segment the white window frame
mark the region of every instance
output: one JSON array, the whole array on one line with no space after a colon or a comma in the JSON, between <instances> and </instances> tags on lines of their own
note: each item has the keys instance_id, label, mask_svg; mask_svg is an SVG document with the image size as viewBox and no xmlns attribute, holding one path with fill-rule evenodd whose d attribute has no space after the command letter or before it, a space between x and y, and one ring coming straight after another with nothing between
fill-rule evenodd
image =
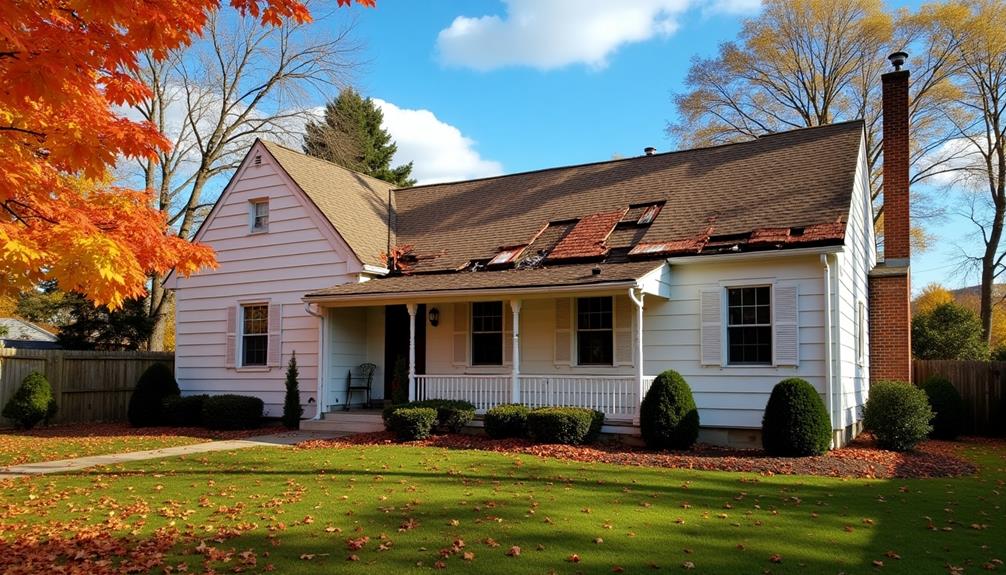
<instances>
[{"instance_id":1,"label":"white window frame","mask_svg":"<svg viewBox=\"0 0 1006 575\"><path fill-rule=\"evenodd\" d=\"M269 325L270 302L266 301L256 301L252 302L241 302L239 307L241 312L238 318L238 327L237 331L238 339L238 360L235 365L240 368L264 369L269 367L269 340L270 338ZM246 335L254 337L263 336L265 340L265 358L263 363L259 364L246 364L244 352ZM266 313L265 320L266 332L259 334L245 334L245 318L246 308L263 307Z\"/></svg>"},{"instance_id":2,"label":"white window frame","mask_svg":"<svg viewBox=\"0 0 1006 575\"><path fill-rule=\"evenodd\" d=\"M249 201L249 225L250 233L263 233L267 232L269 227L270 207L268 198L257 198ZM258 210L264 206L265 214L259 214ZM259 225L259 218L264 219L264 224Z\"/></svg>"},{"instance_id":3,"label":"white window frame","mask_svg":"<svg viewBox=\"0 0 1006 575\"><path fill-rule=\"evenodd\" d=\"M483 302L469 302L469 331L468 338L469 352L468 363L470 367L479 368L496 368L504 366L506 362L506 320L507 306L505 301L490 300ZM475 348L474 339L475 333L484 334L498 333L494 331L482 331L476 332L475 327L474 307L476 303L499 303L501 312L500 321L500 338L501 342L500 353L500 363L496 364L482 363L474 363L474 357Z\"/></svg>"},{"instance_id":4,"label":"white window frame","mask_svg":"<svg viewBox=\"0 0 1006 575\"><path fill-rule=\"evenodd\" d=\"M775 281L760 282L737 284L729 284L723 285L723 299L722 307L723 319L722 326L723 342L722 346L723 358L723 365L727 367L746 368L775 367L775 345L776 347L774 318L775 300ZM768 362L749 363L739 362L732 362L730 356L730 315L729 294L730 290L748 288L768 288L769 292L769 324L742 324L732 327L768 327L771 339L770 352L770 358Z\"/></svg>"},{"instance_id":5,"label":"white window frame","mask_svg":"<svg viewBox=\"0 0 1006 575\"><path fill-rule=\"evenodd\" d=\"M582 296L572 298L573 300L571 312L573 316L571 323L572 327L572 334L571 365L579 367L597 368L614 367L617 365L615 356L616 318L616 308L613 296ZM612 361L608 364L586 364L580 362L579 349L579 336L580 332L579 323L579 301L582 299L596 299L605 298L609 299L611 307L611 327L607 330L591 329L586 329L583 331L609 331L611 334L611 355Z\"/></svg>"}]
</instances>

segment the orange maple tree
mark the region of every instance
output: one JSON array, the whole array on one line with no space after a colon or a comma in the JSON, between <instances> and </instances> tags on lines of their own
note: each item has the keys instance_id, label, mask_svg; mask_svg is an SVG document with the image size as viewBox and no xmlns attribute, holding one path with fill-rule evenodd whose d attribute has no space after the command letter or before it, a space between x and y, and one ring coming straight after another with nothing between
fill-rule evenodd
<instances>
[{"instance_id":1,"label":"orange maple tree","mask_svg":"<svg viewBox=\"0 0 1006 575\"><path fill-rule=\"evenodd\" d=\"M0 294L25 289L44 280L57 280L62 289L80 291L97 303L118 307L124 299L143 296L148 273L175 270L184 276L216 263L211 249L172 234L162 213L152 207L151 191L132 190L110 185L110 172L118 158L155 157L155 152L170 145L151 123L130 120L117 111L150 97L148 88L129 75L143 52L162 59L201 32L210 12L220 9L220 0L0 0ZM285 18L304 23L312 18L306 6L298 0L230 0L231 7L259 19L264 26L280 25ZM373 6L376 0L356 0L360 5ZM338 0L338 5L348 5L354 0Z\"/></svg>"}]
</instances>

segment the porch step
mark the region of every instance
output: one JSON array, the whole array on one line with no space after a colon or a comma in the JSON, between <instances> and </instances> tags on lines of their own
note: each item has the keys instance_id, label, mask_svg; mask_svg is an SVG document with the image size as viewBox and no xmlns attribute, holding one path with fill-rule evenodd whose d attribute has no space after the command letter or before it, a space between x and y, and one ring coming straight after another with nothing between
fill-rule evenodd
<instances>
[{"instance_id":1,"label":"porch step","mask_svg":"<svg viewBox=\"0 0 1006 575\"><path fill-rule=\"evenodd\" d=\"M345 412L340 411L324 413L321 420L307 420L301 422L301 429L311 431L341 432L348 433L360 433L375 432L385 430L380 410L361 410Z\"/></svg>"}]
</instances>

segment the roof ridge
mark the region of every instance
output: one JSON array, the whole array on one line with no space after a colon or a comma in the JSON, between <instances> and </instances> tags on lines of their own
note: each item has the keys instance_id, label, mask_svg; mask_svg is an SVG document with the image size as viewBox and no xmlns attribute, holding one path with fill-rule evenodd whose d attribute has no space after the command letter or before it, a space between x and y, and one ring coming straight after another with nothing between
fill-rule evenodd
<instances>
[{"instance_id":1,"label":"roof ridge","mask_svg":"<svg viewBox=\"0 0 1006 575\"><path fill-rule=\"evenodd\" d=\"M471 179L417 185L406 188L392 187L394 193L441 186L446 186L474 182L486 181L551 171L619 163L649 159L656 157L749 144L769 138L778 137L800 132L838 127L854 124L866 124L862 118L813 126L802 127L784 131L768 133L749 140L711 145L656 153L650 156L638 156L549 167Z\"/></svg>"},{"instance_id":2,"label":"roof ridge","mask_svg":"<svg viewBox=\"0 0 1006 575\"><path fill-rule=\"evenodd\" d=\"M282 144L268 140L257 138L265 147L273 146L313 161L322 163L330 167L333 167L351 174L360 176L373 182L387 186L392 189L396 189L394 184L367 174L346 167L331 161L308 154L302 151L299 151Z\"/></svg>"}]
</instances>

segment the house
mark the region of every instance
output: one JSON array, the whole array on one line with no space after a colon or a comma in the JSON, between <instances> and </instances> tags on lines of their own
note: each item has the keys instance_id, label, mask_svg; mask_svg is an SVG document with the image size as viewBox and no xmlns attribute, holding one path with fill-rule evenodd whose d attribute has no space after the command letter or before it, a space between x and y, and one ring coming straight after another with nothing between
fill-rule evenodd
<instances>
[{"instance_id":1,"label":"house","mask_svg":"<svg viewBox=\"0 0 1006 575\"><path fill-rule=\"evenodd\" d=\"M8 318L0 318L0 347L16 349L59 349L58 339L56 335L43 328L28 321L18 318L6 317Z\"/></svg>"},{"instance_id":2,"label":"house","mask_svg":"<svg viewBox=\"0 0 1006 575\"><path fill-rule=\"evenodd\" d=\"M374 398L390 398L395 363L405 362L409 398L463 398L483 410L500 403L581 405L605 411L608 430L634 433L640 399L656 375L669 368L679 371L692 387L701 416L703 441L727 444L756 443L765 405L775 383L796 376L812 382L826 403L837 446L857 434L871 377L908 379L908 71L897 70L884 76L886 261L877 264L863 122L856 121L778 133L747 142L536 171L468 181L393 189L387 184L272 143L255 142L195 238L215 248L220 268L168 281L177 294L177 380L185 393L241 393L259 395L272 416L281 413L285 364L295 351L300 366L302 399L309 417L322 419L365 397L347 392L347 378L364 363L375 364Z\"/></svg>"}]
</instances>

